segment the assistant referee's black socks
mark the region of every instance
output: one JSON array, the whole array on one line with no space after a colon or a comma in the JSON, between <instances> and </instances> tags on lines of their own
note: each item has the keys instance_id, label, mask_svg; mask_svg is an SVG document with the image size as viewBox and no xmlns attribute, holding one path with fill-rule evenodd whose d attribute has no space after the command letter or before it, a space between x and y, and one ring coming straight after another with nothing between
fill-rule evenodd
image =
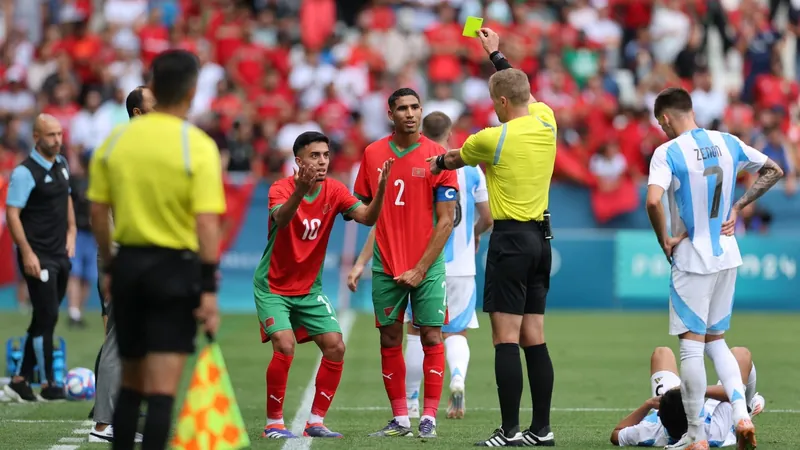
<instances>
[{"instance_id":1,"label":"assistant referee's black socks","mask_svg":"<svg viewBox=\"0 0 800 450\"><path fill-rule=\"evenodd\" d=\"M142 399L142 394L129 388L123 387L120 391L113 417L114 436L113 447L114 450L134 450L134 440L137 429L139 416L139 410Z\"/></svg>"},{"instance_id":2,"label":"assistant referee's black socks","mask_svg":"<svg viewBox=\"0 0 800 450\"><path fill-rule=\"evenodd\" d=\"M502 427L507 437L513 436L519 429L519 413L523 384L522 368L518 344L502 343L495 346L495 375L501 412Z\"/></svg>"},{"instance_id":3,"label":"assistant referee's black socks","mask_svg":"<svg viewBox=\"0 0 800 450\"><path fill-rule=\"evenodd\" d=\"M546 344L524 347L533 408L533 417L530 430L534 433L538 433L547 427L549 433L551 403L554 381L554 372L552 362Z\"/></svg>"},{"instance_id":4,"label":"assistant referee's black socks","mask_svg":"<svg viewBox=\"0 0 800 450\"><path fill-rule=\"evenodd\" d=\"M165 395L149 395L147 398L148 407L143 434L142 450L161 450L166 448L170 429L174 397Z\"/></svg>"}]
</instances>

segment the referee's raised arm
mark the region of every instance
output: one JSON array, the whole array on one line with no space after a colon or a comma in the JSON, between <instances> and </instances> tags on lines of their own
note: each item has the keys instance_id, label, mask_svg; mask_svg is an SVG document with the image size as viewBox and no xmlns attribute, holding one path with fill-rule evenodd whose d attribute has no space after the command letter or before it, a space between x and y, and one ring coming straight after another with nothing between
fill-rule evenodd
<instances>
[{"instance_id":1,"label":"referee's raised arm","mask_svg":"<svg viewBox=\"0 0 800 450\"><path fill-rule=\"evenodd\" d=\"M495 352L495 374L501 411L502 427L477 445L490 447L516 445L521 441L529 445L554 445L549 418L554 374L551 360L545 343L543 327L546 298L549 286L551 264L550 229L548 206L549 190L555 160L557 127L553 111L531 95L529 79L524 72L514 69L499 50L499 36L491 29L483 28L477 33L497 72L489 79L489 88L495 111L502 125L485 129L469 137L462 147L430 160L432 172L457 169L466 165L485 164L490 207L494 222L487 255L483 309L490 314ZM519 423L519 410L522 391L522 370L519 352L520 344L525 352L533 405L533 418L530 428L521 433Z\"/></svg>"},{"instance_id":2,"label":"referee's raised arm","mask_svg":"<svg viewBox=\"0 0 800 450\"><path fill-rule=\"evenodd\" d=\"M115 131L92 156L87 196L93 202L91 211L92 227L110 284L110 298L114 305L119 353L122 360L122 385L114 412L115 448L132 448L137 427L140 403L146 399L148 406L144 435L153 448L165 448L169 432L174 399L187 355L194 352L198 318L202 322L207 333L215 333L219 322L216 293L216 274L219 255L219 217L225 206L219 151L211 137L185 120L195 94L199 70L198 59L190 52L170 50L157 56L152 64L151 90L157 104L153 112L133 119L129 124ZM113 241L120 245L116 255L112 255L109 216L111 209L114 213Z\"/></svg>"}]
</instances>

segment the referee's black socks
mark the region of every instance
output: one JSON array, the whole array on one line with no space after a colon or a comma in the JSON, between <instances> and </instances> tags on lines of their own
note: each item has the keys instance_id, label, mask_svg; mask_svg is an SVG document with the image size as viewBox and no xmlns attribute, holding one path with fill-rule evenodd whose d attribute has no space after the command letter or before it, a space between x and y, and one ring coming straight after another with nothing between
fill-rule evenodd
<instances>
[{"instance_id":1,"label":"referee's black socks","mask_svg":"<svg viewBox=\"0 0 800 450\"><path fill-rule=\"evenodd\" d=\"M550 426L550 411L554 380L554 372L552 362L546 344L541 344L524 348L531 394L533 410L533 417L530 430L535 434Z\"/></svg>"},{"instance_id":2,"label":"referee's black socks","mask_svg":"<svg viewBox=\"0 0 800 450\"><path fill-rule=\"evenodd\" d=\"M519 429L519 413L522 391L523 391L522 368L519 349L519 345L515 343L503 343L495 345L495 375L501 412L502 427L507 437L513 436Z\"/></svg>"},{"instance_id":3,"label":"referee's black socks","mask_svg":"<svg viewBox=\"0 0 800 450\"><path fill-rule=\"evenodd\" d=\"M134 390L123 386L120 391L115 408L113 418L114 435L113 450L134 450L134 440L138 425L140 406L142 399L142 394Z\"/></svg>"},{"instance_id":4,"label":"referee's black socks","mask_svg":"<svg viewBox=\"0 0 800 450\"><path fill-rule=\"evenodd\" d=\"M149 395L147 398L147 415L143 432L143 438L142 449L146 450L150 449L159 450L166 448L169 435L174 401L174 397L165 395Z\"/></svg>"}]
</instances>

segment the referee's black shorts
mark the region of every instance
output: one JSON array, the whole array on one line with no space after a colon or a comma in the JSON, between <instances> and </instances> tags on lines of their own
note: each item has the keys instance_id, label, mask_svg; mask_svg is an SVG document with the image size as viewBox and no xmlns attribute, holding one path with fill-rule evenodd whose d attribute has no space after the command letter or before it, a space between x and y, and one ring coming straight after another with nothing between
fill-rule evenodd
<instances>
[{"instance_id":1,"label":"referee's black shorts","mask_svg":"<svg viewBox=\"0 0 800 450\"><path fill-rule=\"evenodd\" d=\"M550 242L545 237L542 227L543 222L521 222L510 220L499 220L494 222L494 227L491 234L486 263L483 312L500 312L520 315L527 314L544 314L546 305L546 297L549 289L552 258Z\"/></svg>"},{"instance_id":2,"label":"referee's black shorts","mask_svg":"<svg viewBox=\"0 0 800 450\"><path fill-rule=\"evenodd\" d=\"M129 247L121 246L115 258L111 272L111 294L113 305L111 313L116 324L120 357L130 359L139 359L152 352L189 354L195 352L195 339L197 323L193 313L200 303L200 263L197 254L191 251L152 247Z\"/></svg>"}]
</instances>

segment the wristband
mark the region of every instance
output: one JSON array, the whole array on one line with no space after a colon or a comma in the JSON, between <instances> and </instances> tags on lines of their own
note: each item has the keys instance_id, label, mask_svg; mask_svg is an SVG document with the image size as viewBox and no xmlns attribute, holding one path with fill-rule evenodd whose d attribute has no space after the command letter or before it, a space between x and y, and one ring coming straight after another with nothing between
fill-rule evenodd
<instances>
[{"instance_id":1,"label":"wristband","mask_svg":"<svg viewBox=\"0 0 800 450\"><path fill-rule=\"evenodd\" d=\"M214 263L201 263L201 277L200 284L202 293L216 293L218 289L217 274L218 264Z\"/></svg>"},{"instance_id":2,"label":"wristband","mask_svg":"<svg viewBox=\"0 0 800 450\"><path fill-rule=\"evenodd\" d=\"M497 71L513 68L503 54L499 51L495 51L490 54L490 59L494 66Z\"/></svg>"},{"instance_id":3,"label":"wristband","mask_svg":"<svg viewBox=\"0 0 800 450\"><path fill-rule=\"evenodd\" d=\"M445 155L439 155L436 159L436 165L439 169L443 170L447 170L447 168L445 162Z\"/></svg>"},{"instance_id":4,"label":"wristband","mask_svg":"<svg viewBox=\"0 0 800 450\"><path fill-rule=\"evenodd\" d=\"M113 257L112 260L104 264L102 270L104 275L107 275L111 273L113 266Z\"/></svg>"}]
</instances>

